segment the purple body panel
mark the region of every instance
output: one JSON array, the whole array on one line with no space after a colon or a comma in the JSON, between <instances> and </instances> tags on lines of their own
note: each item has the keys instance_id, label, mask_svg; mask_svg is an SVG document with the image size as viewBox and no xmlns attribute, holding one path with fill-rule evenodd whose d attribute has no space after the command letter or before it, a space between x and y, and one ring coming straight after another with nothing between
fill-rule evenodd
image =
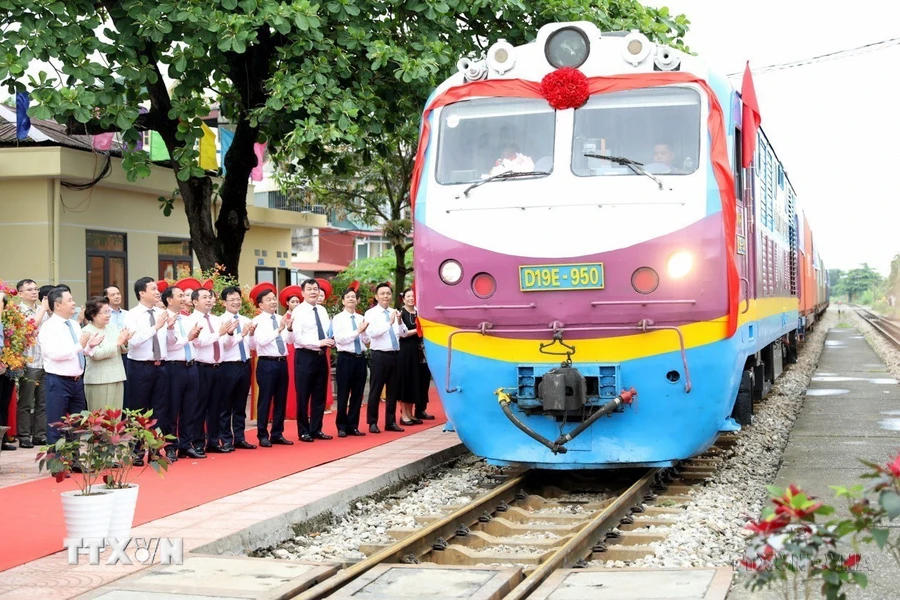
<instances>
[{"instance_id":1,"label":"purple body panel","mask_svg":"<svg viewBox=\"0 0 900 600\"><path fill-rule=\"evenodd\" d=\"M719 318L728 313L724 237L721 213L715 213L675 232L625 248L593 255L551 259L510 256L459 243L417 223L415 232L417 295L420 316L431 321L456 327L474 327L488 321L494 326L546 326L557 320L566 326L587 325L633 325L644 319L651 319L657 324L677 325ZM559 265L577 263L604 263L605 289L520 292L519 265ZM694 267L688 275L678 280L671 279L666 272L666 260L674 251L688 250L694 254ZM646 265L659 274L659 287L650 294L640 294L632 288L631 277L635 270ZM488 299L480 299L472 291L472 278L481 271L489 273L496 279L496 292ZM439 276L440 265L449 258L459 261L463 268L463 280L455 286L444 285ZM621 332L572 332L569 338L593 338L621 335ZM527 333L504 335L508 337L534 338Z\"/></svg>"}]
</instances>

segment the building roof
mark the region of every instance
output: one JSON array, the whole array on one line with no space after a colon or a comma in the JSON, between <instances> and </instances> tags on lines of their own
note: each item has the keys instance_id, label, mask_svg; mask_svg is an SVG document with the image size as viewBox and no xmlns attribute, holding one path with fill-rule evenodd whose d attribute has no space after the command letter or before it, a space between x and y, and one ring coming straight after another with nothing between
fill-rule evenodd
<instances>
[{"instance_id":1,"label":"building roof","mask_svg":"<svg viewBox=\"0 0 900 600\"><path fill-rule=\"evenodd\" d=\"M50 120L36 119L31 118L31 129L27 138L22 140L16 138L16 111L0 104L0 147L19 146L62 146L85 151L94 152L92 136L86 135L70 135L66 133L66 126ZM114 140L109 153L115 156L121 156L121 145Z\"/></svg>"},{"instance_id":2,"label":"building roof","mask_svg":"<svg viewBox=\"0 0 900 600\"><path fill-rule=\"evenodd\" d=\"M344 271L347 267L347 265L343 265L332 263L321 262L311 263L307 263L293 262L292 267L301 271L318 272L339 272Z\"/></svg>"}]
</instances>

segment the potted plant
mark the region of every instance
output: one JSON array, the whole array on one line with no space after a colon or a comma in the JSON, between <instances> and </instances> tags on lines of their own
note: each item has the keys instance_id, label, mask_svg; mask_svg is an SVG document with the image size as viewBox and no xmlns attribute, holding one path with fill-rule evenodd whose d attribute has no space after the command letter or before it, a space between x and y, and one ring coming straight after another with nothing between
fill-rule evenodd
<instances>
[{"instance_id":1,"label":"potted plant","mask_svg":"<svg viewBox=\"0 0 900 600\"><path fill-rule=\"evenodd\" d=\"M95 487L104 472L113 464L120 441L114 439L113 428L106 415L100 411L85 411L67 415L59 422L52 425L60 430L61 438L54 444L42 447L37 456L40 471L46 469L60 482L73 473L80 476L73 478L79 486L77 490L61 492L67 538L107 538L114 495L108 491Z\"/></svg>"},{"instance_id":2,"label":"potted plant","mask_svg":"<svg viewBox=\"0 0 900 600\"><path fill-rule=\"evenodd\" d=\"M114 499L108 533L108 537L121 540L130 537L136 505L139 487L133 480L140 471L134 471L134 448L139 447L148 453L148 461L144 469L150 467L162 476L169 466L169 462L161 451L168 439L174 439L174 435L164 436L156 426L157 420L152 418L152 411L104 409L112 434L112 440L116 442L114 453L114 460L103 475L103 485L96 487L113 492Z\"/></svg>"}]
</instances>

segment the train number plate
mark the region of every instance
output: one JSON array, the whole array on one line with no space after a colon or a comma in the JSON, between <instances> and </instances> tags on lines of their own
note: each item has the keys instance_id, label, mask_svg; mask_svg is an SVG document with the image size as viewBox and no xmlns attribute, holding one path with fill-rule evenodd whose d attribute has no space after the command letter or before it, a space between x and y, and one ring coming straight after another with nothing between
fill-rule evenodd
<instances>
[{"instance_id":1,"label":"train number plate","mask_svg":"<svg viewBox=\"0 0 900 600\"><path fill-rule=\"evenodd\" d=\"M538 291L604 289L604 269L602 263L583 263L581 264L551 265L527 265L519 267L520 291Z\"/></svg>"}]
</instances>

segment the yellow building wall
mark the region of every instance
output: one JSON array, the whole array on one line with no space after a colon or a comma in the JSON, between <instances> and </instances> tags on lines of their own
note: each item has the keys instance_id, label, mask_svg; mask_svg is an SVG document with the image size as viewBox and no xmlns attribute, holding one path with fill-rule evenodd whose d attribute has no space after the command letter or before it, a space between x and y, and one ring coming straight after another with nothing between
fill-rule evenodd
<instances>
[{"instance_id":1,"label":"yellow building wall","mask_svg":"<svg viewBox=\"0 0 900 600\"><path fill-rule=\"evenodd\" d=\"M159 208L158 196L169 196L177 185L170 170L155 166L150 177L128 183L118 159L113 159L110 174L88 190L72 190L60 185L59 180L81 183L93 179L103 168L105 157L88 152L58 147L32 147L28 148L0 148L0 279L12 283L26 277L36 280L39 285L55 282L67 283L79 304L86 298L87 286L86 231L102 231L126 234L127 284L123 290L130 306L134 305L133 283L143 276L159 277L158 242L160 237L189 239L189 231L182 201L176 199L171 217L166 217ZM326 226L324 216L255 207L248 201L248 210L251 228L246 235L239 267L241 284L257 284L257 266L278 269L279 288L287 278L291 264L291 228ZM54 227L54 214L58 214L58 227ZM58 252L53 248L58 235ZM200 265L194 256L194 268Z\"/></svg>"}]
</instances>

